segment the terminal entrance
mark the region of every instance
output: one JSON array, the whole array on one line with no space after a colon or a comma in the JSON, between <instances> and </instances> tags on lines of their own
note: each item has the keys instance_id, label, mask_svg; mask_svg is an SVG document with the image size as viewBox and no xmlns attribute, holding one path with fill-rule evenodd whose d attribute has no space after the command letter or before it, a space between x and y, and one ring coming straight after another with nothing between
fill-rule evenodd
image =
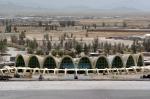
<instances>
[{"instance_id":1,"label":"terminal entrance","mask_svg":"<svg viewBox=\"0 0 150 99\"><path fill-rule=\"evenodd\" d=\"M143 66L144 64L143 60L141 55L140 55L137 62L137 66Z\"/></svg>"},{"instance_id":2,"label":"terminal entrance","mask_svg":"<svg viewBox=\"0 0 150 99\"><path fill-rule=\"evenodd\" d=\"M135 62L133 57L130 55L128 59L126 64L126 68L128 68L132 66L135 66Z\"/></svg>"},{"instance_id":3,"label":"terminal entrance","mask_svg":"<svg viewBox=\"0 0 150 99\"><path fill-rule=\"evenodd\" d=\"M56 63L55 59L51 57L47 57L44 62L43 67L43 68L54 69L57 67L56 64Z\"/></svg>"},{"instance_id":4,"label":"terminal entrance","mask_svg":"<svg viewBox=\"0 0 150 99\"><path fill-rule=\"evenodd\" d=\"M112 68L122 68L123 66L123 62L121 58L122 57L117 56L113 59L112 64Z\"/></svg>"},{"instance_id":5,"label":"terminal entrance","mask_svg":"<svg viewBox=\"0 0 150 99\"><path fill-rule=\"evenodd\" d=\"M19 55L16 60L16 67L25 67L25 62L23 56Z\"/></svg>"},{"instance_id":6,"label":"terminal entrance","mask_svg":"<svg viewBox=\"0 0 150 99\"><path fill-rule=\"evenodd\" d=\"M66 69L64 68L70 69L74 68L74 64L72 59L69 57L64 57L61 62L60 65L60 69Z\"/></svg>"},{"instance_id":7,"label":"terminal entrance","mask_svg":"<svg viewBox=\"0 0 150 99\"><path fill-rule=\"evenodd\" d=\"M37 57L35 56L31 56L33 57L30 57L28 65L28 67L33 68L40 68L40 64Z\"/></svg>"},{"instance_id":8,"label":"terminal entrance","mask_svg":"<svg viewBox=\"0 0 150 99\"><path fill-rule=\"evenodd\" d=\"M86 57L82 57L79 61L78 66L79 69L92 69L92 65L90 59Z\"/></svg>"},{"instance_id":9,"label":"terminal entrance","mask_svg":"<svg viewBox=\"0 0 150 99\"><path fill-rule=\"evenodd\" d=\"M107 59L104 57L99 57L96 63L96 68L98 69L102 69L109 68L109 65Z\"/></svg>"}]
</instances>

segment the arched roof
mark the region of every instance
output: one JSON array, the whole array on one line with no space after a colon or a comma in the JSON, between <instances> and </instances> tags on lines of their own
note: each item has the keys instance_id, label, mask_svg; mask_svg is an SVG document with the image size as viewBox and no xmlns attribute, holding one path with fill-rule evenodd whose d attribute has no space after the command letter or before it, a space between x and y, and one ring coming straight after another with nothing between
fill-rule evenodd
<instances>
[{"instance_id":1,"label":"arched roof","mask_svg":"<svg viewBox=\"0 0 150 99\"><path fill-rule=\"evenodd\" d=\"M25 63L25 67L29 67L28 66L29 55L23 55L19 54L16 56L15 62L15 66L16 66L16 62L20 56L21 57L22 57Z\"/></svg>"},{"instance_id":2,"label":"arched roof","mask_svg":"<svg viewBox=\"0 0 150 99\"><path fill-rule=\"evenodd\" d=\"M118 57L120 58L123 65L122 69L124 66L125 66L121 55L117 54L119 55L112 55L108 56L108 59L111 67L112 69L112 65L113 63L115 58Z\"/></svg>"},{"instance_id":3,"label":"arched roof","mask_svg":"<svg viewBox=\"0 0 150 99\"><path fill-rule=\"evenodd\" d=\"M141 56L142 60L141 59L143 66L144 64L144 59L143 54L139 53L140 54L134 54L135 59L137 63L138 66L139 57L140 58Z\"/></svg>"},{"instance_id":4,"label":"arched roof","mask_svg":"<svg viewBox=\"0 0 150 99\"><path fill-rule=\"evenodd\" d=\"M91 59L89 59L91 58L87 56L83 56L79 59L78 64L78 68L79 66L80 61L84 58L87 58L89 60L91 67L92 70L94 67Z\"/></svg>"},{"instance_id":5,"label":"arched roof","mask_svg":"<svg viewBox=\"0 0 150 99\"><path fill-rule=\"evenodd\" d=\"M59 64L59 68L60 68L62 63L65 58L67 58L71 59L72 62L75 68L75 64L74 61L72 57L68 55L64 55L61 59Z\"/></svg>"},{"instance_id":6,"label":"arched roof","mask_svg":"<svg viewBox=\"0 0 150 99\"><path fill-rule=\"evenodd\" d=\"M134 54L134 56L136 60L137 61L139 60L137 59L141 56L140 55L143 57L144 56L140 53L136 54Z\"/></svg>"},{"instance_id":7,"label":"arched roof","mask_svg":"<svg viewBox=\"0 0 150 99\"><path fill-rule=\"evenodd\" d=\"M122 57L125 67L127 66L128 59L131 57L133 58L135 66L137 65L136 60L134 55L130 54L123 54Z\"/></svg>"},{"instance_id":8,"label":"arched roof","mask_svg":"<svg viewBox=\"0 0 150 99\"><path fill-rule=\"evenodd\" d=\"M136 67L138 62L138 61L141 56L142 60L138 63L141 64L145 65L144 64L144 62L143 55L141 54L133 54L135 55L129 54L125 54L119 55L121 54L117 55L111 55L107 57L105 56L100 56L96 58L91 58L87 56L83 56L80 58L73 58L70 56L66 55L61 58L55 58L54 56L50 55L49 55L45 57L34 55L22 55L18 54L16 57L16 60L15 61L17 61L18 58L21 57L22 57L25 63L25 67L28 67L29 62L32 57L36 57L37 61L38 60L40 67L41 68L43 68L44 62L48 57L50 57L54 59L57 65L57 66L55 67L60 68L60 66L62 62L65 58L69 58L71 61L70 60L70 64L72 60L73 65L71 65L71 68L74 64L74 68L77 68L79 65L79 61L80 63L81 59L85 58L89 60L90 63L89 62L88 67L89 65L90 64L91 67L89 68L96 68L96 64L99 58L105 58L108 63L110 68L112 67L112 63L116 57L119 57L121 60L123 64L123 67L121 68L126 67L127 62L130 56L131 57L134 59L135 65ZM15 67L16 65L16 64L15 62ZM119 64L121 64L120 62ZM140 64L139 66L141 66Z\"/></svg>"},{"instance_id":9,"label":"arched roof","mask_svg":"<svg viewBox=\"0 0 150 99\"><path fill-rule=\"evenodd\" d=\"M29 62L31 58L35 57L38 61L40 66L40 68L42 68L43 62L43 60L44 58L40 56L36 55L30 55L27 62L27 63L29 67Z\"/></svg>"},{"instance_id":10,"label":"arched roof","mask_svg":"<svg viewBox=\"0 0 150 99\"><path fill-rule=\"evenodd\" d=\"M94 68L96 68L96 65L99 59L101 58L105 58L108 64L108 67L111 68L111 66L107 57L103 55L99 56L99 57L95 59L94 64Z\"/></svg>"},{"instance_id":11,"label":"arched roof","mask_svg":"<svg viewBox=\"0 0 150 99\"><path fill-rule=\"evenodd\" d=\"M42 64L43 69L44 68L44 64L47 58L51 58L55 61L56 65L56 68L58 68L58 62L54 56L50 55L49 55L45 57L44 58Z\"/></svg>"}]
</instances>

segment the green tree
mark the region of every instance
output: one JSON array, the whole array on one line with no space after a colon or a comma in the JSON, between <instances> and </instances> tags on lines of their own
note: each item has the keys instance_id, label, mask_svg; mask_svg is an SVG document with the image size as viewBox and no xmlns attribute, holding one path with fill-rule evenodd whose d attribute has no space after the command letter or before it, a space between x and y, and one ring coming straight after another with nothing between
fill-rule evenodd
<instances>
[{"instance_id":1,"label":"green tree","mask_svg":"<svg viewBox=\"0 0 150 99\"><path fill-rule=\"evenodd\" d=\"M104 50L105 54L109 54L110 52L110 44L107 42L105 42L104 45Z\"/></svg>"},{"instance_id":2,"label":"green tree","mask_svg":"<svg viewBox=\"0 0 150 99\"><path fill-rule=\"evenodd\" d=\"M38 24L39 27L43 26L42 25L42 21L39 21Z\"/></svg>"},{"instance_id":3,"label":"green tree","mask_svg":"<svg viewBox=\"0 0 150 99\"><path fill-rule=\"evenodd\" d=\"M96 52L98 48L99 42L98 38L96 38L94 39L92 45L93 43L93 51Z\"/></svg>"},{"instance_id":4,"label":"green tree","mask_svg":"<svg viewBox=\"0 0 150 99\"><path fill-rule=\"evenodd\" d=\"M86 43L84 45L84 53L87 55L89 53L89 49Z\"/></svg>"},{"instance_id":5,"label":"green tree","mask_svg":"<svg viewBox=\"0 0 150 99\"><path fill-rule=\"evenodd\" d=\"M30 48L27 48L27 53L29 54L33 54L34 52L34 50Z\"/></svg>"},{"instance_id":6,"label":"green tree","mask_svg":"<svg viewBox=\"0 0 150 99\"><path fill-rule=\"evenodd\" d=\"M117 44L115 42L112 50L113 54L116 54L117 52Z\"/></svg>"},{"instance_id":7,"label":"green tree","mask_svg":"<svg viewBox=\"0 0 150 99\"><path fill-rule=\"evenodd\" d=\"M135 40L134 39L132 46L131 44L131 49L134 54L137 52L137 42L139 41Z\"/></svg>"},{"instance_id":8,"label":"green tree","mask_svg":"<svg viewBox=\"0 0 150 99\"><path fill-rule=\"evenodd\" d=\"M14 31L17 32L18 32L17 29L16 25L15 27L14 25Z\"/></svg>"},{"instance_id":9,"label":"green tree","mask_svg":"<svg viewBox=\"0 0 150 99\"><path fill-rule=\"evenodd\" d=\"M59 49L58 54L61 58L64 54L64 51L63 50L60 50Z\"/></svg>"},{"instance_id":10,"label":"green tree","mask_svg":"<svg viewBox=\"0 0 150 99\"><path fill-rule=\"evenodd\" d=\"M0 41L0 61L4 59L1 57L2 54L6 52L7 48L7 40L5 39L1 40Z\"/></svg>"},{"instance_id":11,"label":"green tree","mask_svg":"<svg viewBox=\"0 0 150 99\"><path fill-rule=\"evenodd\" d=\"M123 22L123 27L127 27L127 23L125 22Z\"/></svg>"},{"instance_id":12,"label":"green tree","mask_svg":"<svg viewBox=\"0 0 150 99\"><path fill-rule=\"evenodd\" d=\"M50 30L49 29L48 23L47 25L46 23L45 30L46 31Z\"/></svg>"},{"instance_id":13,"label":"green tree","mask_svg":"<svg viewBox=\"0 0 150 99\"><path fill-rule=\"evenodd\" d=\"M7 47L7 40L5 38L4 40L0 40L0 54L4 53L5 51L6 53Z\"/></svg>"},{"instance_id":14,"label":"green tree","mask_svg":"<svg viewBox=\"0 0 150 99\"><path fill-rule=\"evenodd\" d=\"M67 49L64 53L64 55L68 55L74 58L75 57L75 53L72 51L67 51Z\"/></svg>"},{"instance_id":15,"label":"green tree","mask_svg":"<svg viewBox=\"0 0 150 99\"><path fill-rule=\"evenodd\" d=\"M51 54L54 56L58 55L58 51L56 50L52 50Z\"/></svg>"},{"instance_id":16,"label":"green tree","mask_svg":"<svg viewBox=\"0 0 150 99\"><path fill-rule=\"evenodd\" d=\"M82 51L82 45L78 43L77 42L76 49L75 47L77 54L80 54Z\"/></svg>"},{"instance_id":17,"label":"green tree","mask_svg":"<svg viewBox=\"0 0 150 99\"><path fill-rule=\"evenodd\" d=\"M117 46L117 52L123 54L124 52L124 44L120 43L118 43Z\"/></svg>"},{"instance_id":18,"label":"green tree","mask_svg":"<svg viewBox=\"0 0 150 99\"><path fill-rule=\"evenodd\" d=\"M86 37L90 36L88 35L88 31L86 31L85 37Z\"/></svg>"},{"instance_id":19,"label":"green tree","mask_svg":"<svg viewBox=\"0 0 150 99\"><path fill-rule=\"evenodd\" d=\"M94 29L98 28L97 27L97 25L95 24L93 24Z\"/></svg>"},{"instance_id":20,"label":"green tree","mask_svg":"<svg viewBox=\"0 0 150 99\"><path fill-rule=\"evenodd\" d=\"M36 49L36 54L39 55L44 55L44 53L42 49L38 49L37 51Z\"/></svg>"},{"instance_id":21,"label":"green tree","mask_svg":"<svg viewBox=\"0 0 150 99\"><path fill-rule=\"evenodd\" d=\"M25 32L23 30L19 36L19 45L24 45L25 44L25 40L24 40L26 37Z\"/></svg>"},{"instance_id":22,"label":"green tree","mask_svg":"<svg viewBox=\"0 0 150 99\"><path fill-rule=\"evenodd\" d=\"M34 40L28 40L27 42L27 46L29 51L27 52L33 52L38 48L38 44L36 39L34 37Z\"/></svg>"},{"instance_id":23,"label":"green tree","mask_svg":"<svg viewBox=\"0 0 150 99\"><path fill-rule=\"evenodd\" d=\"M33 49L36 49L38 46L37 40L34 38L33 43Z\"/></svg>"},{"instance_id":24,"label":"green tree","mask_svg":"<svg viewBox=\"0 0 150 99\"><path fill-rule=\"evenodd\" d=\"M6 22L5 33L7 33L11 32L11 25L9 21L8 23L8 19Z\"/></svg>"},{"instance_id":25,"label":"green tree","mask_svg":"<svg viewBox=\"0 0 150 99\"><path fill-rule=\"evenodd\" d=\"M49 34L45 34L44 36L44 40L47 40L48 42L49 38Z\"/></svg>"},{"instance_id":26,"label":"green tree","mask_svg":"<svg viewBox=\"0 0 150 99\"><path fill-rule=\"evenodd\" d=\"M150 52L150 38L146 38L148 39L144 39L143 43L144 49L145 51Z\"/></svg>"},{"instance_id":27,"label":"green tree","mask_svg":"<svg viewBox=\"0 0 150 99\"><path fill-rule=\"evenodd\" d=\"M14 43L18 43L18 37L16 35L12 35L11 38L11 42Z\"/></svg>"},{"instance_id":28,"label":"green tree","mask_svg":"<svg viewBox=\"0 0 150 99\"><path fill-rule=\"evenodd\" d=\"M50 41L47 42L47 48L49 52L52 48L52 45Z\"/></svg>"},{"instance_id":29,"label":"green tree","mask_svg":"<svg viewBox=\"0 0 150 99\"><path fill-rule=\"evenodd\" d=\"M104 21L102 24L102 27L105 27L106 25Z\"/></svg>"}]
</instances>

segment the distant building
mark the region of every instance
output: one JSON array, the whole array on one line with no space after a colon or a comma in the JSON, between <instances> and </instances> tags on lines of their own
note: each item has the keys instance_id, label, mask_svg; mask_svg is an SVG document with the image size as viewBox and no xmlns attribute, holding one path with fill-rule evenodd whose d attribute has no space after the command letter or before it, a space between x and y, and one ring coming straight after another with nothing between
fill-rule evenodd
<instances>
[{"instance_id":1,"label":"distant building","mask_svg":"<svg viewBox=\"0 0 150 99\"><path fill-rule=\"evenodd\" d=\"M146 34L142 37L146 38L150 38L150 34Z\"/></svg>"}]
</instances>

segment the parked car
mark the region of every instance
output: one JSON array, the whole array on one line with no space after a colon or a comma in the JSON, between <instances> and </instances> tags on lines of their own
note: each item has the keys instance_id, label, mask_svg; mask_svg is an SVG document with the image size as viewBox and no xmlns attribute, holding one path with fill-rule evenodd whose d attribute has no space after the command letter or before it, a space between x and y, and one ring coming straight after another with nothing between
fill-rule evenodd
<instances>
[{"instance_id":1,"label":"parked car","mask_svg":"<svg viewBox=\"0 0 150 99\"><path fill-rule=\"evenodd\" d=\"M142 79L150 79L150 74L146 75L141 76Z\"/></svg>"},{"instance_id":2,"label":"parked car","mask_svg":"<svg viewBox=\"0 0 150 99\"><path fill-rule=\"evenodd\" d=\"M9 76L6 76L0 75L0 81L7 81L11 78L13 77Z\"/></svg>"}]
</instances>

